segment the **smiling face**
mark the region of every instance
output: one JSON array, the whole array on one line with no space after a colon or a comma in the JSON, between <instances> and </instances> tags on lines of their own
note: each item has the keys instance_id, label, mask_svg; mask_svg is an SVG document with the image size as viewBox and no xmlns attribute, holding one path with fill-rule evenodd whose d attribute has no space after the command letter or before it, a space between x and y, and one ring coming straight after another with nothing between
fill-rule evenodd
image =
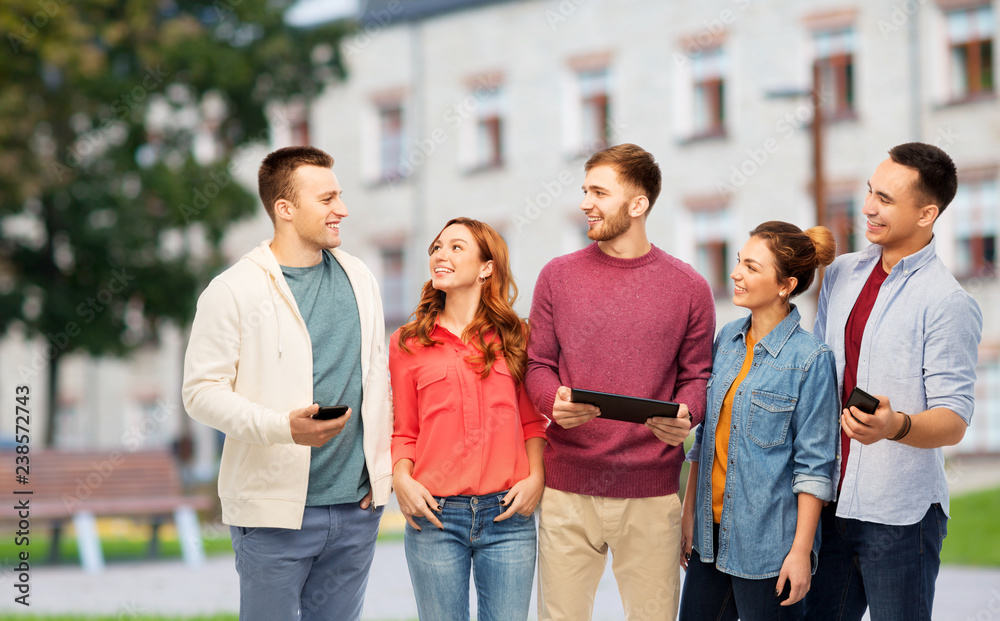
<instances>
[{"instance_id":1,"label":"smiling face","mask_svg":"<svg viewBox=\"0 0 1000 621\"><path fill-rule=\"evenodd\" d=\"M784 306L792 287L787 283L779 284L773 255L764 240L758 237L750 237L738 255L738 262L730 277L734 282L733 304L753 311L759 311L774 306Z\"/></svg>"},{"instance_id":2,"label":"smiling face","mask_svg":"<svg viewBox=\"0 0 1000 621\"><path fill-rule=\"evenodd\" d=\"M628 232L632 224L632 219L628 210L631 197L626 197L626 190L617 181L618 174L609 166L596 166L587 172L583 186L584 196L580 206L588 218L588 238L597 241L610 241Z\"/></svg>"},{"instance_id":3,"label":"smiling face","mask_svg":"<svg viewBox=\"0 0 1000 621\"><path fill-rule=\"evenodd\" d=\"M462 224L452 224L444 229L432 245L430 251L429 265L432 278L432 285L435 289L446 292L483 286L478 281L480 276L489 277L492 273L493 265L492 261L483 261L480 250L470 229Z\"/></svg>"},{"instance_id":4,"label":"smiling face","mask_svg":"<svg viewBox=\"0 0 1000 621\"><path fill-rule=\"evenodd\" d=\"M930 225L938 213L937 206L925 205L926 201L918 190L919 174L917 170L886 159L877 168L868 182L868 192L862 210L867 219L865 235L868 240L891 252L901 250L903 256L924 246L931 237Z\"/></svg>"},{"instance_id":5,"label":"smiling face","mask_svg":"<svg viewBox=\"0 0 1000 621\"><path fill-rule=\"evenodd\" d=\"M281 199L276 205L276 211L289 214L293 230L300 245L311 251L336 248L341 244L340 229L341 221L348 216L348 211L342 199L342 191L335 175L331 169L308 165L297 168L294 174L297 193L294 201Z\"/></svg>"}]
</instances>

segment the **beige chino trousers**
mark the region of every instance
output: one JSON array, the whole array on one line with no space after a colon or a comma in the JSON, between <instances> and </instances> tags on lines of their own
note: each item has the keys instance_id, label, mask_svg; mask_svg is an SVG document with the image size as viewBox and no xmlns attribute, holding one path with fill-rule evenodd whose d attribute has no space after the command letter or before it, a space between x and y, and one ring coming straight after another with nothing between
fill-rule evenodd
<instances>
[{"instance_id":1,"label":"beige chino trousers","mask_svg":"<svg viewBox=\"0 0 1000 621\"><path fill-rule=\"evenodd\" d=\"M596 590L604 571L608 550L612 555L612 569L618 585L627 621L674 620L678 612L681 503L677 495L631 499L610 498L575 494L546 487L541 500L539 522L539 568L538 613L539 621L582 621L592 618Z\"/></svg>"}]
</instances>

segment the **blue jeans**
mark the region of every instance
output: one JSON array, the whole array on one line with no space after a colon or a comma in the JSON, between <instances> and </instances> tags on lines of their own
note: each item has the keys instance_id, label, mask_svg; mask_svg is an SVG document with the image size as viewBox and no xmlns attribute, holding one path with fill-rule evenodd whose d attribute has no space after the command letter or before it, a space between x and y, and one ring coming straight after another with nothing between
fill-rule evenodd
<instances>
[{"instance_id":1,"label":"blue jeans","mask_svg":"<svg viewBox=\"0 0 1000 621\"><path fill-rule=\"evenodd\" d=\"M477 595L478 617L481 621L511 621L527 619L536 558L536 534L534 517L516 514L501 522L492 521L506 509L499 504L506 491L487 495L436 497L443 510L438 516L445 529L440 530L420 515L414 518L421 530L416 530L407 524L404 536L405 553L420 619L430 621L467 621L470 617L468 592L470 571L474 577Z\"/></svg>"},{"instance_id":2,"label":"blue jeans","mask_svg":"<svg viewBox=\"0 0 1000 621\"><path fill-rule=\"evenodd\" d=\"M832 503L823 510L821 517L822 541L818 569L806 598L806 617L812 621L837 621L860 620L868 607L872 621L931 621L935 584L940 564L940 553L947 530L947 518L939 504L933 504L919 523L903 526L893 526L836 517L836 505Z\"/></svg>"},{"instance_id":3,"label":"blue jeans","mask_svg":"<svg viewBox=\"0 0 1000 621\"><path fill-rule=\"evenodd\" d=\"M302 620L307 621L360 619L369 570L372 562L382 508L362 510L357 503L306 507L301 530L261 527L230 527L240 585L240 621Z\"/></svg>"},{"instance_id":4,"label":"blue jeans","mask_svg":"<svg viewBox=\"0 0 1000 621\"><path fill-rule=\"evenodd\" d=\"M718 570L713 562L703 562L696 549L692 549L681 597L678 621L737 621L797 621L808 617L803 617L803 604L802 600L790 606L780 606L780 602L786 600L790 591L788 582L780 596L775 594L778 578L748 579L730 575ZM719 524L714 524L714 549L718 549Z\"/></svg>"}]
</instances>

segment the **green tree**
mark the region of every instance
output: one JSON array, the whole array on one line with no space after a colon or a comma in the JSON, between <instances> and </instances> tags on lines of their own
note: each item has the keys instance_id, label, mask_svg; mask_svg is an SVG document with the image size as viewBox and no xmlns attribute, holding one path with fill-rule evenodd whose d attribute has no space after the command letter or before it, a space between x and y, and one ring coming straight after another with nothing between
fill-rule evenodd
<instances>
[{"instance_id":1,"label":"green tree","mask_svg":"<svg viewBox=\"0 0 1000 621\"><path fill-rule=\"evenodd\" d=\"M27 336L44 339L48 344L33 361L15 361L21 382L47 375L50 392L46 445L52 445L55 430L54 409L60 359L72 351L121 356L146 343L154 342L165 321L185 326L192 318L197 294L220 265L220 242L228 225L256 210L258 201L232 178L241 148L269 139L269 128L289 122L283 117L268 118L269 104L300 98L307 103L327 81L343 77L338 42L350 26L338 23L305 30L289 27L282 18L292 0L4 0L0 12L0 160L0 337L16 326Z\"/></svg>"}]
</instances>

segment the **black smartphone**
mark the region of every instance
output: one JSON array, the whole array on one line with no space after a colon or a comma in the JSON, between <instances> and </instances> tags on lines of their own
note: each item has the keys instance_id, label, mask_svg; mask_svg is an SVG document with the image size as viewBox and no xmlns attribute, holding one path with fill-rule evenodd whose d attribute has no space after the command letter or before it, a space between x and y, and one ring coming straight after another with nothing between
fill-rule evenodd
<instances>
[{"instance_id":1,"label":"black smartphone","mask_svg":"<svg viewBox=\"0 0 1000 621\"><path fill-rule=\"evenodd\" d=\"M848 409L853 406L865 413L870 414L874 413L879 403L878 399L856 386L852 391L844 407Z\"/></svg>"},{"instance_id":2,"label":"black smartphone","mask_svg":"<svg viewBox=\"0 0 1000 621\"><path fill-rule=\"evenodd\" d=\"M347 413L349 406L345 405L336 405L334 406L321 406L316 414L311 417L318 420L329 420L341 417Z\"/></svg>"}]
</instances>

